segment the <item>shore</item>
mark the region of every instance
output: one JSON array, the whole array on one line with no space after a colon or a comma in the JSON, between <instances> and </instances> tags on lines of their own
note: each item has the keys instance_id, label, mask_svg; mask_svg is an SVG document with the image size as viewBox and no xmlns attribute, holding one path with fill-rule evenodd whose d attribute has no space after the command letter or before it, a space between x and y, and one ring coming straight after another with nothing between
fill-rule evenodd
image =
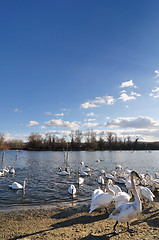
<instances>
[{"instance_id":1,"label":"shore","mask_svg":"<svg viewBox=\"0 0 159 240\"><path fill-rule=\"evenodd\" d=\"M115 236L113 233L113 227L115 223L113 220L106 221L104 220L108 218L109 214L101 211L95 211L89 214L89 209L90 203L73 204L69 206L42 208L36 208L24 210L4 211L0 211L0 239L3 240L22 239L24 240L45 239L55 240L68 239L72 240L79 239L84 239L82 240L91 239L102 239L100 240L109 239L132 239L139 240L143 239L146 240L155 239L159 239L159 193L155 193L156 196L153 202L143 204L143 210L141 214L135 219L131 223L131 227L137 229L136 233L131 234L127 231L125 223L119 223L117 228L121 234ZM113 209L112 207L107 209L110 214Z\"/></svg>"}]
</instances>

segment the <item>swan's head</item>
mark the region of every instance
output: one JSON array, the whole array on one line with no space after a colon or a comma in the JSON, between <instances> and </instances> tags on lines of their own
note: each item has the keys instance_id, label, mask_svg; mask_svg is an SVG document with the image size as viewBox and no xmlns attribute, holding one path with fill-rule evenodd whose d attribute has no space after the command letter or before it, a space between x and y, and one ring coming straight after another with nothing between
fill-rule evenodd
<instances>
[{"instance_id":1,"label":"swan's head","mask_svg":"<svg viewBox=\"0 0 159 240\"><path fill-rule=\"evenodd\" d=\"M113 186L114 185L112 180L110 178L109 180L109 184L111 184Z\"/></svg>"},{"instance_id":2,"label":"swan's head","mask_svg":"<svg viewBox=\"0 0 159 240\"><path fill-rule=\"evenodd\" d=\"M140 180L142 180L138 173L135 171L131 171L131 176L135 176L136 177Z\"/></svg>"},{"instance_id":3,"label":"swan's head","mask_svg":"<svg viewBox=\"0 0 159 240\"><path fill-rule=\"evenodd\" d=\"M24 181L27 182L28 182L28 179L26 177Z\"/></svg>"}]
</instances>

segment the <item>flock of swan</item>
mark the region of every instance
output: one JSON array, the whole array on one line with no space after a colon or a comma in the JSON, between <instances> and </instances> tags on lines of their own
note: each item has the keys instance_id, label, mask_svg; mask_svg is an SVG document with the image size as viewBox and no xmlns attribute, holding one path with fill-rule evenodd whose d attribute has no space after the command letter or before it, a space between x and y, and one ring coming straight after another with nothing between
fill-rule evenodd
<instances>
[{"instance_id":1,"label":"flock of swan","mask_svg":"<svg viewBox=\"0 0 159 240\"><path fill-rule=\"evenodd\" d=\"M95 189L92 194L91 199L90 209L89 213L91 213L97 209L105 209L107 213L107 207L113 204L115 208L113 212L109 216L107 220L112 219L116 220L114 227L114 234L120 234L116 229L118 222L127 222L127 229L130 233L137 230L130 229L129 224L130 221L138 216L138 215L142 210L142 203L153 201L155 196L153 192L158 191L159 187L159 174L155 173L154 179L149 173L144 174L140 173L140 174L135 171L132 171L128 169L123 169L119 164L115 170L110 173L106 173L104 169L100 171L101 175L97 178L97 182L102 186L107 185L104 191L100 188ZM87 167L78 172L78 177L76 183L80 184L84 184L84 177L89 175L90 169ZM75 185L71 184L67 192L73 196L77 193ZM70 173L67 167L63 172L60 167L59 175L69 175ZM81 166L85 163L81 162ZM126 189L123 191L122 189Z\"/></svg>"},{"instance_id":2,"label":"flock of swan","mask_svg":"<svg viewBox=\"0 0 159 240\"><path fill-rule=\"evenodd\" d=\"M101 170L97 180L101 187L94 190L91 196L91 200L90 209L89 213L91 214L94 210L99 209L104 209L108 213L107 208L113 204L115 209L114 209L106 220L107 221L110 219L114 219L116 222L114 226L114 234L120 234L116 229L118 222L127 222L127 230L130 232L135 231L129 228L129 223L132 219L136 218L138 214L142 211L142 203L154 200L155 195L154 194L155 191L158 191L159 187L159 174L156 172L154 177L146 172L146 174L140 173L140 174L133 170L126 169L124 170L122 166L118 165L115 170L107 174L105 170ZM87 166L84 167L84 162L81 162L81 169L78 173L77 177L76 184L80 185L84 184L85 178L90 175L91 169ZM17 182L13 182L9 187L14 190L25 190L27 179L25 179L23 185ZM3 168L0 172L0 177L3 177L6 173L15 174L15 168L11 168L11 166ZM67 164L65 169L59 168L59 172L57 174L60 176L69 176L70 172ZM77 192L75 185L71 184L68 189L68 193L74 197ZM102 190L103 186L105 187L105 190Z\"/></svg>"},{"instance_id":3,"label":"flock of swan","mask_svg":"<svg viewBox=\"0 0 159 240\"><path fill-rule=\"evenodd\" d=\"M23 190L21 189L25 190L25 187L27 181L28 181L25 177L24 183L23 181L23 185L22 185L19 183L15 181L16 182L14 182L10 185L9 186L11 189L16 190ZM8 167L3 168L0 172L0 177L4 177L6 173L7 175L8 173L14 175L15 173L15 168L10 166Z\"/></svg>"}]
</instances>

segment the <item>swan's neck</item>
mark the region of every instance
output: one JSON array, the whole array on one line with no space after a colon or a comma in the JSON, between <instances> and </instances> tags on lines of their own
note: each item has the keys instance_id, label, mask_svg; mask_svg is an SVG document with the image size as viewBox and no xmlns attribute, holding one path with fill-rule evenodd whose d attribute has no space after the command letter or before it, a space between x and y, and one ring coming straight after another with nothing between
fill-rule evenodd
<instances>
[{"instance_id":1,"label":"swan's neck","mask_svg":"<svg viewBox=\"0 0 159 240\"><path fill-rule=\"evenodd\" d=\"M131 199L132 197L132 190L130 189L129 188L128 193L130 196Z\"/></svg>"},{"instance_id":2,"label":"swan's neck","mask_svg":"<svg viewBox=\"0 0 159 240\"><path fill-rule=\"evenodd\" d=\"M107 192L109 192L115 196L115 192L109 188L109 184L110 184L109 180L108 180L106 188Z\"/></svg>"},{"instance_id":3,"label":"swan's neck","mask_svg":"<svg viewBox=\"0 0 159 240\"><path fill-rule=\"evenodd\" d=\"M25 189L26 181L27 180L24 180L23 189Z\"/></svg>"},{"instance_id":4,"label":"swan's neck","mask_svg":"<svg viewBox=\"0 0 159 240\"><path fill-rule=\"evenodd\" d=\"M131 178L131 184L132 186L135 199L135 201L140 203L140 199L138 194L136 190L136 187L134 181L134 177L132 173Z\"/></svg>"}]
</instances>

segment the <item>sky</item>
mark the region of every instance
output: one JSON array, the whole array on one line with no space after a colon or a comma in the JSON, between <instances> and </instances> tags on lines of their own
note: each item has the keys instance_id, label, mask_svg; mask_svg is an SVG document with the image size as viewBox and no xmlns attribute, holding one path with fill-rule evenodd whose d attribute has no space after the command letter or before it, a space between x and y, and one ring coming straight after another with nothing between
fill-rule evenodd
<instances>
[{"instance_id":1,"label":"sky","mask_svg":"<svg viewBox=\"0 0 159 240\"><path fill-rule=\"evenodd\" d=\"M38 133L43 136L50 134L59 137L65 136L69 138L71 131L79 130L84 133L89 130L93 130L99 138L102 134L107 135L109 131L123 139L129 136L135 140L137 136L140 141L159 141L159 0L135 0L131 1L123 0L52 0L18 0L14 1L6 0L0 2L0 101L1 105L0 112L0 132L4 133L6 141L16 139L27 141L30 133Z\"/></svg>"}]
</instances>

